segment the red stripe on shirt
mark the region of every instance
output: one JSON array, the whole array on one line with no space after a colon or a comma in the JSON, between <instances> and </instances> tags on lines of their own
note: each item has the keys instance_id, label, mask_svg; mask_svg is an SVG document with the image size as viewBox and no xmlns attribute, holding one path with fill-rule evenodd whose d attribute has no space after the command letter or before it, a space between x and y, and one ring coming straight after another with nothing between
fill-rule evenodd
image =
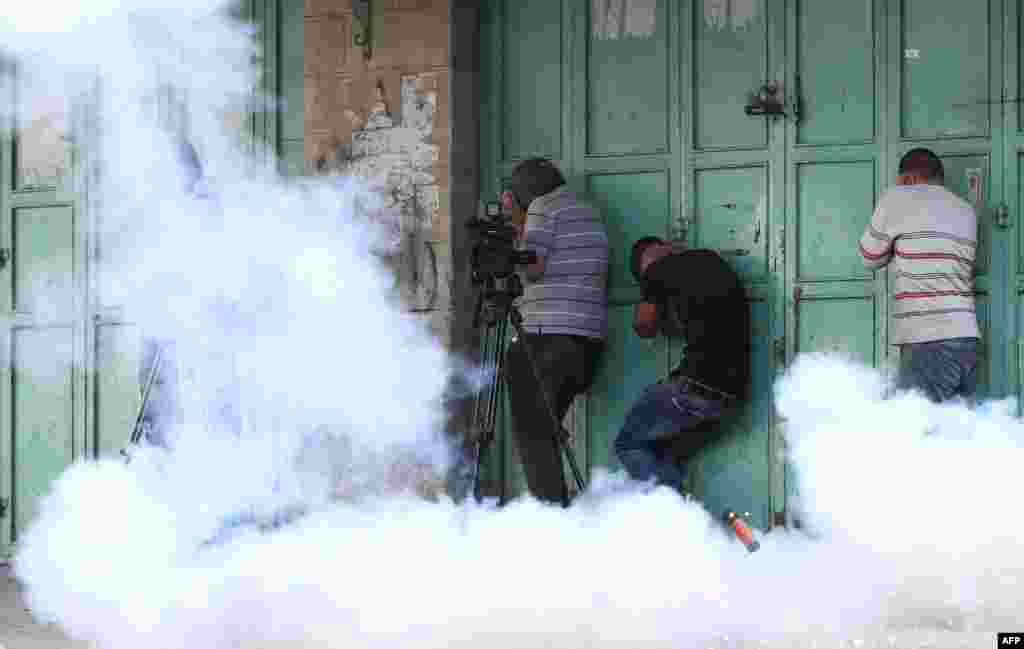
<instances>
[{"instance_id":1,"label":"red stripe on shirt","mask_svg":"<svg viewBox=\"0 0 1024 649\"><path fill-rule=\"evenodd\" d=\"M884 250L880 253L872 253L864 248L863 244L859 244L859 248L862 255L866 258L872 260L877 260L881 259L885 257L889 254L888 250Z\"/></svg>"}]
</instances>

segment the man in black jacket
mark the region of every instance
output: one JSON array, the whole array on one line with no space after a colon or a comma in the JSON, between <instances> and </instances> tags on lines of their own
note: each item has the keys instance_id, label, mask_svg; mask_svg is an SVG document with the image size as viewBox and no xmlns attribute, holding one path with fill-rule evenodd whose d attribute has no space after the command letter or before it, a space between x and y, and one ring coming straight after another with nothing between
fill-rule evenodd
<instances>
[{"instance_id":1,"label":"man in black jacket","mask_svg":"<svg viewBox=\"0 0 1024 649\"><path fill-rule=\"evenodd\" d=\"M666 451L665 442L676 436L693 437L685 440L689 456L708 441L707 424L716 422L745 392L750 374L750 316L744 290L735 272L715 251L702 249L687 249L680 243L672 244L656 237L644 237L634 244L631 256L631 270L643 289L644 300L635 306L633 327L638 336L649 338L660 334L683 339L686 344L684 359L668 378L648 387L630 409L615 443L615 453L634 480L649 480L681 490L685 476L681 459Z\"/></svg>"}]
</instances>

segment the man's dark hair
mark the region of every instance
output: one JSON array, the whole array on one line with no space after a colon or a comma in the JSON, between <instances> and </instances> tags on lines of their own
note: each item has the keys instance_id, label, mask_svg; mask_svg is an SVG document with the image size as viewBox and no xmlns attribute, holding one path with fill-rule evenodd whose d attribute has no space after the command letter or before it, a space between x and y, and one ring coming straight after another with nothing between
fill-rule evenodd
<instances>
[{"instance_id":1,"label":"man's dark hair","mask_svg":"<svg viewBox=\"0 0 1024 649\"><path fill-rule=\"evenodd\" d=\"M925 148L915 148L904 154L899 163L899 175L910 174L918 175L939 183L944 182L944 169L941 161L935 153Z\"/></svg>"},{"instance_id":2,"label":"man's dark hair","mask_svg":"<svg viewBox=\"0 0 1024 649\"><path fill-rule=\"evenodd\" d=\"M565 180L556 165L548 159L540 158L531 158L518 163L513 170L511 178L510 188L514 201L523 209L527 209L534 199L549 193L558 187L565 184Z\"/></svg>"},{"instance_id":3,"label":"man's dark hair","mask_svg":"<svg viewBox=\"0 0 1024 649\"><path fill-rule=\"evenodd\" d=\"M646 236L636 241L632 247L630 259L630 269L635 279L640 282L642 277L641 266L641 259L644 252L649 245L664 243L663 239L653 236Z\"/></svg>"}]
</instances>

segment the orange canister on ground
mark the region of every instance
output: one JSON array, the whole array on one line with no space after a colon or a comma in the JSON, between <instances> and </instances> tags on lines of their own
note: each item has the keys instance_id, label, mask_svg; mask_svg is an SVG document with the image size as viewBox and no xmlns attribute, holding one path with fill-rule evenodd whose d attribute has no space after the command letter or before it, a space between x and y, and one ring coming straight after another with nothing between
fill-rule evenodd
<instances>
[{"instance_id":1,"label":"orange canister on ground","mask_svg":"<svg viewBox=\"0 0 1024 649\"><path fill-rule=\"evenodd\" d=\"M754 552L758 550L760 546L759 542L754 538L752 530L746 522L733 510L727 509L723 515L723 519L725 523L733 532L737 539L742 542L749 552Z\"/></svg>"}]
</instances>

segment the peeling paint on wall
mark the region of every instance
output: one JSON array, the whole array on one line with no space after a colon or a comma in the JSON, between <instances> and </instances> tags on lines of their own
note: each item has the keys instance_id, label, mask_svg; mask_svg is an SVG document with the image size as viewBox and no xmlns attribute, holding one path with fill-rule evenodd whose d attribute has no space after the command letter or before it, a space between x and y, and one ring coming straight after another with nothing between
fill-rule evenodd
<instances>
[{"instance_id":1,"label":"peeling paint on wall","mask_svg":"<svg viewBox=\"0 0 1024 649\"><path fill-rule=\"evenodd\" d=\"M338 150L336 171L364 180L376 197L373 205L364 203L363 209L371 218L389 229L392 234L388 256L398 273L399 287L405 302L414 310L429 310L437 306L439 279L436 254L430 241L438 202L438 191L433 165L438 156L438 148L432 141L437 99L436 89L420 93L419 87L437 85L422 82L421 74L401 77L401 98L400 119L397 123L391 114L382 89L379 85L364 128L353 130L351 147L335 143Z\"/></svg>"},{"instance_id":2,"label":"peeling paint on wall","mask_svg":"<svg viewBox=\"0 0 1024 649\"><path fill-rule=\"evenodd\" d=\"M763 0L704 0L704 16L708 29L721 30L729 29L736 30L743 30L756 21L763 13Z\"/></svg>"},{"instance_id":3,"label":"peeling paint on wall","mask_svg":"<svg viewBox=\"0 0 1024 649\"><path fill-rule=\"evenodd\" d=\"M591 12L593 36L599 39L640 38L650 38L656 30L658 0L592 0Z\"/></svg>"}]
</instances>

